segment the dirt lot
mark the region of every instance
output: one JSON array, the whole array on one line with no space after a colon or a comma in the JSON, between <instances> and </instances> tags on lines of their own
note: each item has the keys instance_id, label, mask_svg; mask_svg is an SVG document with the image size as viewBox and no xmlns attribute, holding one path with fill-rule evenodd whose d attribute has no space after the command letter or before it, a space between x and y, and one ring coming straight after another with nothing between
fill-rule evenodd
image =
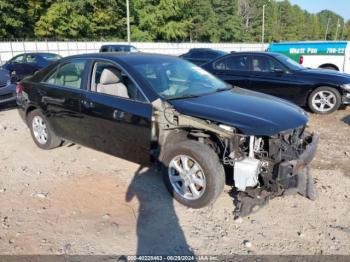
<instances>
[{"instance_id":1,"label":"dirt lot","mask_svg":"<svg viewBox=\"0 0 350 262\"><path fill-rule=\"evenodd\" d=\"M31 138L28 130L14 109L0 111L0 254L139 254L248 254L350 254L350 108L328 116L311 115L310 128L319 134L321 138L320 146L315 160L312 164L311 173L315 179L319 197L316 201L311 201L297 195L274 199L265 207L246 218L234 220L232 213L234 206L228 192L230 188L220 197L213 207L197 210L190 210L171 200L162 183L162 179L155 171L141 168L135 164L76 145L65 146L51 151L43 151L36 147Z\"/></svg>"}]
</instances>

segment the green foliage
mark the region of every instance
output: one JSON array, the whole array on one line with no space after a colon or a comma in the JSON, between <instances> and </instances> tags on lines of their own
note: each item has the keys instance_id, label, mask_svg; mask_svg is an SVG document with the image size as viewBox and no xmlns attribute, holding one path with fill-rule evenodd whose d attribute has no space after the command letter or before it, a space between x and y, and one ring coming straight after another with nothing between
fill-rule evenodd
<instances>
[{"instance_id":1,"label":"green foliage","mask_svg":"<svg viewBox=\"0 0 350 262\"><path fill-rule=\"evenodd\" d=\"M130 0L131 37L133 41L150 41L233 42L260 42L262 37L263 7L265 5L265 42L301 40L323 40L326 36L327 40L344 39L350 40L350 21L345 22L343 18L330 11L325 10L317 14L311 14L292 4L287 0L280 1L272 0ZM11 39L32 39L36 38L59 39L83 39L126 40L126 0L20 0L14 1L0 0L0 38Z\"/></svg>"}]
</instances>

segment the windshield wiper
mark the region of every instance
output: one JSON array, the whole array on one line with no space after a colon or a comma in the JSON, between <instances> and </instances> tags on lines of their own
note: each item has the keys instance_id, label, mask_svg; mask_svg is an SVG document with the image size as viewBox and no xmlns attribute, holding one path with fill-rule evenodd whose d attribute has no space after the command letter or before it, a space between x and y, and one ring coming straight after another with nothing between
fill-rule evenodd
<instances>
[{"instance_id":1,"label":"windshield wiper","mask_svg":"<svg viewBox=\"0 0 350 262\"><path fill-rule=\"evenodd\" d=\"M186 95L171 97L166 100L175 100L180 99L193 98L201 96L200 94L188 94L190 95Z\"/></svg>"},{"instance_id":2,"label":"windshield wiper","mask_svg":"<svg viewBox=\"0 0 350 262\"><path fill-rule=\"evenodd\" d=\"M215 91L215 92L219 92L229 90L233 88L232 86L228 86L230 87L220 88Z\"/></svg>"}]
</instances>

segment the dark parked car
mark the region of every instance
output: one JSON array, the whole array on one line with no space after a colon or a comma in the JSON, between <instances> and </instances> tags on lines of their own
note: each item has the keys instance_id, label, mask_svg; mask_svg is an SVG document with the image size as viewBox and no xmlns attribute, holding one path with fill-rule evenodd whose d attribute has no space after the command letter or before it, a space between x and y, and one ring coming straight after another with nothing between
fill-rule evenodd
<instances>
[{"instance_id":1,"label":"dark parked car","mask_svg":"<svg viewBox=\"0 0 350 262\"><path fill-rule=\"evenodd\" d=\"M61 145L64 140L72 141L122 158L147 165L151 159L156 160L163 172L165 183L170 192L179 202L190 207L199 208L213 203L223 190L226 177L244 195L245 191L249 191L248 206L254 201L253 194L264 192L263 196L280 195L289 188L296 188L299 193L313 198L312 183L307 173L307 166L314 156L318 138L305 130L308 119L304 111L292 104L270 96L237 88L232 88L203 69L176 57L137 53L132 54L124 53L115 54L107 53L74 56L65 58L21 82L17 87L19 111L21 116L28 125L35 143L42 149L50 149ZM261 202L262 196L255 198Z\"/></svg>"},{"instance_id":2,"label":"dark parked car","mask_svg":"<svg viewBox=\"0 0 350 262\"><path fill-rule=\"evenodd\" d=\"M313 112L321 114L327 114L336 110L342 105L346 105L350 104L350 75L329 70L309 69L303 67L288 57L282 54L257 52L246 52L244 53L233 53L221 58L215 60L203 66L208 71L212 73L221 79L233 85L252 90L261 92L272 95L291 101L300 106L308 106Z\"/></svg>"},{"instance_id":3,"label":"dark parked car","mask_svg":"<svg viewBox=\"0 0 350 262\"><path fill-rule=\"evenodd\" d=\"M14 57L10 60L5 63L2 67L10 72L11 76L15 75L17 78L17 80L20 80L27 76L34 74L37 71L45 67L51 63L60 59L62 57L58 55L50 53L24 53L26 54L21 54Z\"/></svg>"},{"instance_id":4,"label":"dark parked car","mask_svg":"<svg viewBox=\"0 0 350 262\"><path fill-rule=\"evenodd\" d=\"M0 69L0 105L2 104L11 102L16 100L16 85L12 83L11 84L9 71L8 71L4 69Z\"/></svg>"},{"instance_id":5,"label":"dark parked car","mask_svg":"<svg viewBox=\"0 0 350 262\"><path fill-rule=\"evenodd\" d=\"M202 65L211 61L219 57L221 57L228 54L228 53L223 51L211 49L212 48L195 48L188 50L190 51L182 55L180 55L180 57L197 65Z\"/></svg>"},{"instance_id":6,"label":"dark parked car","mask_svg":"<svg viewBox=\"0 0 350 262\"><path fill-rule=\"evenodd\" d=\"M119 45L102 45L99 52L138 52L137 48L131 45L123 45L117 44Z\"/></svg>"}]
</instances>

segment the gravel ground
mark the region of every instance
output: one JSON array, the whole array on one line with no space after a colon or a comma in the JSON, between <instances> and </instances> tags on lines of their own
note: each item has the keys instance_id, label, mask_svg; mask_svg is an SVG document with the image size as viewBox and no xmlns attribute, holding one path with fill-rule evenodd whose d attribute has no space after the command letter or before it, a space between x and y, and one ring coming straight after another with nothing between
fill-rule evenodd
<instances>
[{"instance_id":1,"label":"gravel ground","mask_svg":"<svg viewBox=\"0 0 350 262\"><path fill-rule=\"evenodd\" d=\"M273 199L269 204L250 216L234 220L232 213L234 206L227 187L213 207L197 210L188 209L173 201L163 186L161 177L155 171L140 167L135 164L77 145L70 145L49 151L39 150L32 141L28 128L22 122L15 109L1 109L0 117L0 254L140 254L274 254L335 254L350 255L350 108L328 116L311 115L309 128L319 134L321 139L317 155L311 166L311 175L314 177L319 196L314 202L297 195Z\"/></svg>"}]
</instances>

